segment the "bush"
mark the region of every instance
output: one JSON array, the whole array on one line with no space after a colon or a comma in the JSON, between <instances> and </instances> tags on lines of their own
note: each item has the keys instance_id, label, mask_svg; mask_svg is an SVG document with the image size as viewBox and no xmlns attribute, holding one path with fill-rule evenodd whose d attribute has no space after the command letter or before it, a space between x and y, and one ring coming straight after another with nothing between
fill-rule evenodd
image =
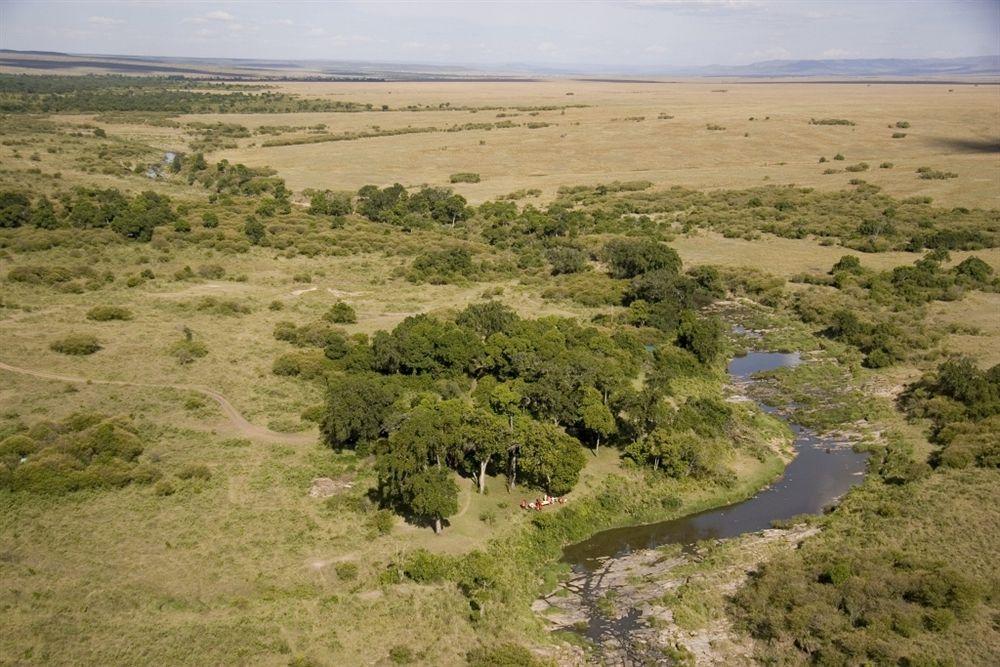
<instances>
[{"instance_id":1,"label":"bush","mask_svg":"<svg viewBox=\"0 0 1000 667\"><path fill-rule=\"evenodd\" d=\"M335 571L339 579L346 581L351 581L357 578L358 572L358 567L355 563L349 562L343 562L345 563L340 563L335 566Z\"/></svg>"},{"instance_id":2,"label":"bush","mask_svg":"<svg viewBox=\"0 0 1000 667\"><path fill-rule=\"evenodd\" d=\"M476 268L472 260L472 253L468 250L461 247L437 251L429 251L416 256L406 278L415 283L427 282L433 284L445 284L459 282L474 277L476 273Z\"/></svg>"},{"instance_id":3,"label":"bush","mask_svg":"<svg viewBox=\"0 0 1000 667\"><path fill-rule=\"evenodd\" d=\"M209 353L206 345L199 341L185 339L176 342L170 346L168 353L176 359L180 365L185 365L189 364L198 359L204 357Z\"/></svg>"},{"instance_id":4,"label":"bush","mask_svg":"<svg viewBox=\"0 0 1000 667\"><path fill-rule=\"evenodd\" d=\"M434 583L446 579L452 571L452 565L449 559L445 556L434 554L424 549L418 549L409 554L402 568L405 576L417 583Z\"/></svg>"},{"instance_id":5,"label":"bush","mask_svg":"<svg viewBox=\"0 0 1000 667\"><path fill-rule=\"evenodd\" d=\"M489 647L479 647L467 652L466 659L469 667L544 667L544 663L539 660L527 649L514 643L504 643Z\"/></svg>"},{"instance_id":6,"label":"bush","mask_svg":"<svg viewBox=\"0 0 1000 667\"><path fill-rule=\"evenodd\" d=\"M917 169L918 177L925 180L942 180L959 177L957 173L937 170L925 166Z\"/></svg>"},{"instance_id":7,"label":"bush","mask_svg":"<svg viewBox=\"0 0 1000 667\"><path fill-rule=\"evenodd\" d=\"M569 246L559 246L548 251L548 260L552 266L552 275L568 274L581 272L587 268L587 254L580 249Z\"/></svg>"},{"instance_id":8,"label":"bush","mask_svg":"<svg viewBox=\"0 0 1000 667\"><path fill-rule=\"evenodd\" d=\"M63 354L80 356L93 354L102 349L96 337L86 334L71 334L55 341L50 344L50 349Z\"/></svg>"},{"instance_id":9,"label":"bush","mask_svg":"<svg viewBox=\"0 0 1000 667\"><path fill-rule=\"evenodd\" d=\"M413 662L415 658L412 649L402 645L398 645L391 648L389 652L389 659L395 664L409 664Z\"/></svg>"},{"instance_id":10,"label":"bush","mask_svg":"<svg viewBox=\"0 0 1000 667\"><path fill-rule=\"evenodd\" d=\"M481 179L479 173L469 172L460 172L451 175L448 180L452 183L478 183Z\"/></svg>"},{"instance_id":11,"label":"bush","mask_svg":"<svg viewBox=\"0 0 1000 667\"><path fill-rule=\"evenodd\" d=\"M138 464L137 460L144 448L129 420L111 419L96 413L76 413L59 423L43 422L36 424L25 433L6 438L0 444L0 486L15 491L57 495L89 488L118 488L131 483L149 483L159 478L160 472L148 464Z\"/></svg>"},{"instance_id":12,"label":"bush","mask_svg":"<svg viewBox=\"0 0 1000 667\"><path fill-rule=\"evenodd\" d=\"M200 276L207 279L220 279L224 277L226 272L222 266L217 264L200 265L197 272Z\"/></svg>"},{"instance_id":13,"label":"bush","mask_svg":"<svg viewBox=\"0 0 1000 667\"><path fill-rule=\"evenodd\" d=\"M343 301L337 301L324 315L324 319L332 323L347 324L357 322L356 312L353 307Z\"/></svg>"},{"instance_id":14,"label":"bush","mask_svg":"<svg viewBox=\"0 0 1000 667\"><path fill-rule=\"evenodd\" d=\"M395 522L394 515L390 510L380 509L369 516L367 522L368 527L380 535L385 535L391 532Z\"/></svg>"},{"instance_id":15,"label":"bush","mask_svg":"<svg viewBox=\"0 0 1000 667\"><path fill-rule=\"evenodd\" d=\"M132 319L132 312L124 307L112 306L97 306L90 309L86 315L87 319L95 321L110 321L117 320L124 321Z\"/></svg>"}]
</instances>

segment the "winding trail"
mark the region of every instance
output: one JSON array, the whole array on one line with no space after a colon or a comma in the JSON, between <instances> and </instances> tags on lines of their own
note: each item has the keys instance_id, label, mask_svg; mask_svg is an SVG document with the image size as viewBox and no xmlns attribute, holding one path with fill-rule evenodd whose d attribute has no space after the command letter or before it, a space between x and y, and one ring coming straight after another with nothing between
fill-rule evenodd
<instances>
[{"instance_id":1,"label":"winding trail","mask_svg":"<svg viewBox=\"0 0 1000 667\"><path fill-rule=\"evenodd\" d=\"M280 433L251 423L234 407L226 397L212 389L198 385L132 382L128 381L95 379L61 375L42 371L23 368L0 362L0 369L37 378L73 383L152 388L195 392L208 397L217 403L235 431L247 438L285 444L310 444L315 442L317 438L316 434L296 433Z\"/></svg>"}]
</instances>

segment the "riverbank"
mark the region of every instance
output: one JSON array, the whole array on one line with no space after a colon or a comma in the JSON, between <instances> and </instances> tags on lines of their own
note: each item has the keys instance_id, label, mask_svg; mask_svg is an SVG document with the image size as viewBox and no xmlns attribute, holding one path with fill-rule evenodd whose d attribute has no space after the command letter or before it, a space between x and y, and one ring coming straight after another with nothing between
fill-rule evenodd
<instances>
[{"instance_id":1,"label":"riverbank","mask_svg":"<svg viewBox=\"0 0 1000 667\"><path fill-rule=\"evenodd\" d=\"M556 592L536 601L531 609L545 619L551 631L585 632L592 621L591 601L596 599L602 624L609 632L598 647L602 659L609 664L646 664L669 659L680 661L692 658L697 665L733 665L752 664L752 646L746 638L738 635L724 609L726 601L745 581L749 573L778 554L795 548L820 529L806 525L799 525L789 529L770 529L728 540L717 540L700 544L693 551L684 551L675 545L634 551L623 557L602 559L599 568L575 573ZM588 655L584 648L578 646L572 653L562 652L554 656L562 664L586 664Z\"/></svg>"}]
</instances>

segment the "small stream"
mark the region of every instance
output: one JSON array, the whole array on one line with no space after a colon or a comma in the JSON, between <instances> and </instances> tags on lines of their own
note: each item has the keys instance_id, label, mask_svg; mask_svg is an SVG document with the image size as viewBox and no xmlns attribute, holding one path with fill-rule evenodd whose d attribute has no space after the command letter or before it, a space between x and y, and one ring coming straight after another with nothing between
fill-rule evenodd
<instances>
[{"instance_id":1,"label":"small stream","mask_svg":"<svg viewBox=\"0 0 1000 667\"><path fill-rule=\"evenodd\" d=\"M824 437L794 423L788 423L794 435L795 456L778 480L749 499L730 505L663 522L605 530L564 549L563 561L569 563L577 575L578 591L590 611L586 636L599 645L611 639L627 647L629 632L641 622L637 611L617 619L608 619L596 609L597 596L604 592L600 584L600 571L610 559L623 556L637 550L651 549L668 544L680 544L687 550L702 540L730 538L770 528L773 521L804 514L820 513L863 479L867 455L853 451L849 444L834 438ZM799 353L751 352L731 361L727 369L735 384L745 386L752 384L756 373L797 365L800 361ZM776 407L757 402L760 409L780 417Z\"/></svg>"}]
</instances>

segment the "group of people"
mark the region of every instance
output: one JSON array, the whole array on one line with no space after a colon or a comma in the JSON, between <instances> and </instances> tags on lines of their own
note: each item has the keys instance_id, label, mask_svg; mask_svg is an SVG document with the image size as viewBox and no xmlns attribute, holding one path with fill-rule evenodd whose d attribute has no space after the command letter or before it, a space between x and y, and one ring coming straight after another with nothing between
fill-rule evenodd
<instances>
[{"instance_id":1,"label":"group of people","mask_svg":"<svg viewBox=\"0 0 1000 667\"><path fill-rule=\"evenodd\" d=\"M541 511L546 506L557 504L566 504L566 497L555 497L547 495L547 494L541 498L536 498L534 502L529 502L524 499L521 500L520 507L523 509Z\"/></svg>"}]
</instances>

